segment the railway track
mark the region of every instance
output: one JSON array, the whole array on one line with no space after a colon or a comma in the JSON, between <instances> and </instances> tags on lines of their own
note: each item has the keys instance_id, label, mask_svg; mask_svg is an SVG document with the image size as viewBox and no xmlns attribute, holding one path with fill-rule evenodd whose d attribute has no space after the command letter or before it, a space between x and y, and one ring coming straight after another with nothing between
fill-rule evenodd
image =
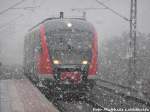
<instances>
[{"instance_id":1,"label":"railway track","mask_svg":"<svg viewBox=\"0 0 150 112\"><path fill-rule=\"evenodd\" d=\"M62 103L57 100L55 100L52 102L55 107L61 112L67 112L67 110L62 104Z\"/></svg>"},{"instance_id":2,"label":"railway track","mask_svg":"<svg viewBox=\"0 0 150 112\"><path fill-rule=\"evenodd\" d=\"M96 88L103 89L103 90L115 95L120 96L126 100L131 101L133 101L141 104L146 106L146 107L150 108L150 102L148 102L142 99L132 96L126 94L121 92L116 92L116 90L102 85L98 85L97 83ZM65 101L55 99L55 97L49 95L49 90L44 89L40 91L46 96L48 100L52 102L55 107L61 112L70 112L68 111L69 105L68 107L66 102L65 106L63 105ZM86 104L90 105L91 108L93 108L93 112L94 112L94 110L95 108L95 111L110 112L112 111L107 110L107 108L94 101L91 99L89 98L91 97L85 97L87 98L83 98L76 100L76 103L81 102L83 103L81 104ZM93 95L89 93L90 96L94 97L94 95L92 96Z\"/></svg>"},{"instance_id":3,"label":"railway track","mask_svg":"<svg viewBox=\"0 0 150 112\"><path fill-rule=\"evenodd\" d=\"M109 87L97 84L96 83L96 87L100 89L102 89L109 92L122 97L126 99L127 100L135 101L136 102L144 105L148 107L149 109L150 107L150 102L142 99L142 98L137 97L129 95L125 93L117 91L117 93L115 89L109 88ZM111 84L115 86L121 87L121 88L130 90L131 91L136 92L138 91L129 87L127 87L117 84L103 80L102 79L103 82Z\"/></svg>"},{"instance_id":4,"label":"railway track","mask_svg":"<svg viewBox=\"0 0 150 112\"><path fill-rule=\"evenodd\" d=\"M94 112L95 111L107 112L111 112L112 111L108 111L107 108L106 108L101 105L100 105L94 101L87 98L83 99L82 101L92 106Z\"/></svg>"},{"instance_id":5,"label":"railway track","mask_svg":"<svg viewBox=\"0 0 150 112\"><path fill-rule=\"evenodd\" d=\"M77 101L76 102L77 105L80 101L80 104L82 101L82 104L79 105L86 104L88 104L90 107L92 111L89 112L93 112L97 111L106 112L110 112L112 111L108 111L107 108L103 107L103 106L98 104L92 100L85 98L86 99L81 99ZM53 105L61 112L67 112L67 111L66 107L65 107L61 104L65 102L63 102L58 100L54 100L56 101L53 101ZM69 109L69 106L68 107Z\"/></svg>"},{"instance_id":6,"label":"railway track","mask_svg":"<svg viewBox=\"0 0 150 112\"><path fill-rule=\"evenodd\" d=\"M122 88L122 89L131 91L136 93L139 92L137 89L126 86L123 86L123 85L112 82L106 80L100 79L96 79L96 81L101 82L112 85L112 86ZM146 95L143 91L142 94Z\"/></svg>"},{"instance_id":7,"label":"railway track","mask_svg":"<svg viewBox=\"0 0 150 112\"><path fill-rule=\"evenodd\" d=\"M105 86L96 84L96 88L103 89L104 91L108 91L108 92L116 95L119 96L123 97L124 99L129 101L130 100L131 100L144 105L150 109L150 102L148 102L142 99L132 96L126 94L121 92L116 92L116 90L114 89L109 88ZM69 110L67 109L71 107L66 105L68 104L66 103L64 107L64 103L65 101L54 99L56 98L54 96L50 96L49 91L48 89L44 88L45 89L41 89L39 90L43 93L41 94L44 94L49 101L52 102L55 107L61 112L69 112L71 111L67 111ZM81 106L82 104L86 104L90 105L90 108L92 108L93 112L96 111L94 112L98 111L107 112L112 112L110 111L105 107L94 101L95 100L90 99L92 95L92 97L96 97L90 93L89 94L90 97L86 97L76 100L75 98L76 103L79 104L77 103L82 102ZM90 112L92 112L91 110ZM66 101L67 102L67 99Z\"/></svg>"},{"instance_id":8,"label":"railway track","mask_svg":"<svg viewBox=\"0 0 150 112\"><path fill-rule=\"evenodd\" d=\"M94 111L92 112L97 111L106 112L110 112L112 111L108 111L107 108L104 107L91 99L89 98L91 97L83 97L79 98L73 98L71 102L75 102L75 104L79 104L79 101L81 103L82 102L81 106L83 104L87 104L91 107L88 107L93 111L89 111L91 112ZM61 99L58 99L52 96L50 96L48 90L44 89L39 91L43 92L41 93L44 94L49 101L52 102L55 107L61 112L68 112L70 111L66 111L68 110L66 109L70 107L66 105L65 107L64 104L64 103L68 102L69 105L70 101L67 97L67 101L65 98L65 100Z\"/></svg>"},{"instance_id":9,"label":"railway track","mask_svg":"<svg viewBox=\"0 0 150 112\"><path fill-rule=\"evenodd\" d=\"M150 108L150 102L148 102L142 99L132 96L126 94L124 93L118 92L117 93L115 89L112 89L105 86L100 85L96 85L96 88L103 89L103 90L115 95L120 96L126 100L129 101L133 101L141 104L147 106L145 107ZM91 107L89 108L92 108L93 112L96 111L94 112L98 111L107 112L111 112L111 111L107 109L107 108L103 106L91 99L91 96L93 97L95 96L89 93L89 95L90 97L86 97L79 99L76 100L75 98L75 101L78 105L79 101L80 103L82 102L81 106L83 104L87 104ZM42 90L42 93L47 97L49 101L51 101L56 108L61 112L69 112L68 109L69 108L71 107L68 105L67 107L67 103L65 105L64 107L64 102L66 102L68 101L67 100L63 101L62 100L58 100L51 96L49 96L49 92L45 90ZM68 103L69 104L69 101Z\"/></svg>"},{"instance_id":10,"label":"railway track","mask_svg":"<svg viewBox=\"0 0 150 112\"><path fill-rule=\"evenodd\" d=\"M150 107L150 102L149 102L137 97L131 96L121 92L116 92L116 90L102 85L96 85L98 89L99 88L102 89L111 93L115 94L124 98L127 100L131 100L144 105L148 107L149 109ZM89 104L92 108L105 110L105 107L102 106L92 100L88 99L82 99L79 101L83 101L81 102ZM52 101L50 97L49 100L53 102L54 105L60 112L67 112L66 106L65 108L63 105L61 104L63 103L57 100L54 100ZM138 91L129 87L125 87L121 85L120 85L110 82L104 80L100 80L106 83L108 83L114 86L117 86L121 88L129 90L135 92L136 92ZM48 91L43 89L41 92L45 94L44 95L48 98L49 96L49 95ZM18 78L19 76L19 79L21 75L14 76ZM13 73L14 74L17 72ZM10 77L15 77L13 76ZM108 112L110 111L105 111Z\"/></svg>"},{"instance_id":11,"label":"railway track","mask_svg":"<svg viewBox=\"0 0 150 112\"><path fill-rule=\"evenodd\" d=\"M45 97L51 102L52 102L53 105L61 112L67 112L67 111L60 101L56 100L54 97L49 95L49 90L46 88L38 88L42 94L44 94Z\"/></svg>"}]
</instances>

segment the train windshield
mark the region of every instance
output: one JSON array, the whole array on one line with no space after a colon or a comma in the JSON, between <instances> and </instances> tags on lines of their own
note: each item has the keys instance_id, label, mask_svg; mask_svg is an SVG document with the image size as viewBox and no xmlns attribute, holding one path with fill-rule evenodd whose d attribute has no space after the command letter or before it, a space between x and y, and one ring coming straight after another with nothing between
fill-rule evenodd
<instances>
[{"instance_id":1,"label":"train windshield","mask_svg":"<svg viewBox=\"0 0 150 112\"><path fill-rule=\"evenodd\" d=\"M62 29L64 30L51 31L47 37L48 43L48 44L52 58L53 59L57 59L61 61L61 64L81 64L83 60L90 61L91 56L92 38L92 32L86 31L82 31L76 30L78 31L72 30L66 30Z\"/></svg>"}]
</instances>

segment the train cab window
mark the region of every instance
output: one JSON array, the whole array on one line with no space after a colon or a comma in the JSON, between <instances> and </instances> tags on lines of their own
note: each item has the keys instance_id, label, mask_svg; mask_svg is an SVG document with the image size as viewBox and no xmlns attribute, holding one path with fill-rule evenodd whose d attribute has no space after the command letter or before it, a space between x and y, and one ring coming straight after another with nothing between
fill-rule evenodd
<instances>
[{"instance_id":1,"label":"train cab window","mask_svg":"<svg viewBox=\"0 0 150 112\"><path fill-rule=\"evenodd\" d=\"M52 58L56 58L60 59L63 64L79 64L83 61L81 60L86 60L90 61L92 53L91 52L92 40L92 36L93 36L92 32L88 31L77 30L73 29L75 30L56 29L58 30L50 31L47 35L48 46L52 56Z\"/></svg>"},{"instance_id":2,"label":"train cab window","mask_svg":"<svg viewBox=\"0 0 150 112\"><path fill-rule=\"evenodd\" d=\"M59 49L67 49L69 46L73 48L74 49L79 50L83 49L81 50L87 50L91 48L92 34L93 33L87 32L63 32L65 33L61 32L63 33L53 32L54 31L50 32L50 33L47 38L48 38L49 42L50 45L54 47L52 48Z\"/></svg>"}]
</instances>

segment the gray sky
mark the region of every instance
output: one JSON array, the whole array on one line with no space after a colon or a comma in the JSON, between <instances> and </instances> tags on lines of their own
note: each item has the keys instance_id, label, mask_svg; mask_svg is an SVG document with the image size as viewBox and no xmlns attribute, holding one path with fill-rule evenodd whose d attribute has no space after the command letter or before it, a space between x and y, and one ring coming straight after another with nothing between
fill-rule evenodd
<instances>
[{"instance_id":1,"label":"gray sky","mask_svg":"<svg viewBox=\"0 0 150 112\"><path fill-rule=\"evenodd\" d=\"M70 10L73 8L90 8L88 7L97 8L103 8L94 0L26 0L20 5L16 7L20 7L41 6L33 10L11 10L4 14L0 15L0 27L4 25L21 14L23 14L23 16L19 18L15 21L8 25L2 28L0 28L0 32L1 34L0 39L3 40L0 44L3 47L0 51L1 54L0 59L8 63L12 63L16 62L17 59L19 63L20 63L22 59L22 55L23 41L23 37L25 33L29 28L45 18L53 16L57 16L57 15L59 11L63 11L65 12L65 16L80 16L82 12L74 12ZM123 32L129 32L129 23L111 12L103 9L104 10L93 10L87 11L87 20L94 24L98 32L99 36L101 40L112 38L116 36L120 36ZM150 17L150 0L136 0L138 1L138 5L137 26L138 31L142 32L147 34L150 33L149 28L150 30L150 21L149 23ZM130 0L99 0L102 1L106 4L126 17L130 17ZM15 3L19 2L21 0L1 0L0 3L0 11L7 9L7 8Z\"/></svg>"}]
</instances>

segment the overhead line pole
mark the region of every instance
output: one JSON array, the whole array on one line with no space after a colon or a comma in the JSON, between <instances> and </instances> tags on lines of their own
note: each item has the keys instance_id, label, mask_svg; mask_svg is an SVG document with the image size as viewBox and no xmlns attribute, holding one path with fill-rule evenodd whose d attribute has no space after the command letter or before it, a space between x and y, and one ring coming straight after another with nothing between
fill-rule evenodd
<instances>
[{"instance_id":1,"label":"overhead line pole","mask_svg":"<svg viewBox=\"0 0 150 112\"><path fill-rule=\"evenodd\" d=\"M131 0L131 4L130 17L130 34L129 49L129 79L130 77L129 84L137 83L135 81L137 79L136 68L136 53L137 55L136 46L136 31L137 15L137 0ZM132 79L134 79L134 82L133 81Z\"/></svg>"},{"instance_id":2,"label":"overhead line pole","mask_svg":"<svg viewBox=\"0 0 150 112\"><path fill-rule=\"evenodd\" d=\"M129 48L128 53L129 51L129 68L128 72L129 76L129 84L134 84L137 78L136 67L136 58L137 60L136 56L137 52L136 49L136 32L137 28L136 30L137 26L136 28L137 20L137 0L131 0L130 16L130 19L127 18L122 15L113 9L109 7L102 2L98 0L96 0L97 4L98 2L99 4L113 13L117 15L123 19L129 22L130 22L130 35ZM133 80L134 78L134 82Z\"/></svg>"}]
</instances>

